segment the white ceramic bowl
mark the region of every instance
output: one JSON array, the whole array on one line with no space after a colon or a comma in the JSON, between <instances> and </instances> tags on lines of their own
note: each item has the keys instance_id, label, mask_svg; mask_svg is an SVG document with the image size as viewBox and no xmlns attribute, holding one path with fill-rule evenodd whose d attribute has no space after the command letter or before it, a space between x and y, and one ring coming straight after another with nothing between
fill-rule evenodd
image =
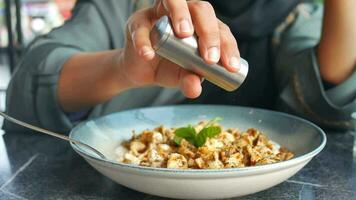
<instances>
[{"instance_id":1,"label":"white ceramic bowl","mask_svg":"<svg viewBox=\"0 0 356 200\"><path fill-rule=\"evenodd\" d=\"M305 120L290 115L272 111L251 108L230 106L196 105L183 105L179 106L156 107L132 110L113 114L94 120L81 123L71 131L70 137L79 140L96 148L111 160L103 160L89 151L71 143L75 151L79 153L88 163L105 176L120 184L141 192L165 197L187 199L205 199L228 198L252 194L279 184L295 174L323 149L326 143L326 137L323 131L315 125ZM293 151L296 155L293 159L273 164L242 168L215 170L181 170L145 167L129 165L115 162L114 150L122 140L130 139L133 130L139 132L148 128L153 128L162 124L169 127L183 126L196 123L202 120L207 120L218 116L223 118L222 125L226 127L235 127L241 130L253 127L262 131L271 139Z\"/></svg>"}]
</instances>

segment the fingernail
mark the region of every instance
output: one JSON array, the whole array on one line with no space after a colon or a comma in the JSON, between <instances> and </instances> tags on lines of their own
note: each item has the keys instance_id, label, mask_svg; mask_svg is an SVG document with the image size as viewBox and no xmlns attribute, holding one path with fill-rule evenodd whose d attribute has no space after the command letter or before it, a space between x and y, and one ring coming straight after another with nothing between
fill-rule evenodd
<instances>
[{"instance_id":1,"label":"fingernail","mask_svg":"<svg viewBox=\"0 0 356 200\"><path fill-rule=\"evenodd\" d=\"M219 49L216 47L210 47L208 50L208 59L213 62L218 62L219 60L219 56L220 58L219 53Z\"/></svg>"},{"instance_id":2,"label":"fingernail","mask_svg":"<svg viewBox=\"0 0 356 200\"><path fill-rule=\"evenodd\" d=\"M182 20L181 20L179 24L179 31L182 33L190 33L191 31L190 25L188 21L189 20L184 20L186 19Z\"/></svg>"},{"instance_id":3,"label":"fingernail","mask_svg":"<svg viewBox=\"0 0 356 200\"><path fill-rule=\"evenodd\" d=\"M154 51L152 50L153 49L147 46L145 46L141 48L141 52L140 52L142 56L151 56L149 55L154 54Z\"/></svg>"},{"instance_id":4,"label":"fingernail","mask_svg":"<svg viewBox=\"0 0 356 200\"><path fill-rule=\"evenodd\" d=\"M240 68L240 62L238 58L236 57L231 57L229 63L229 65L237 70Z\"/></svg>"}]
</instances>

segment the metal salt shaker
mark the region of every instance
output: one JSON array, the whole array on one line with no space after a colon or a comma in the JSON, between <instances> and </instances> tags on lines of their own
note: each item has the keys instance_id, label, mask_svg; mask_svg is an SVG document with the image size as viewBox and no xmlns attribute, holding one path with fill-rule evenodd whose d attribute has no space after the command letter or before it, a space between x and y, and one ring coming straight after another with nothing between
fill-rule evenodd
<instances>
[{"instance_id":1,"label":"metal salt shaker","mask_svg":"<svg viewBox=\"0 0 356 200\"><path fill-rule=\"evenodd\" d=\"M244 81L248 73L248 69L249 67L247 61L241 58L240 61L240 68L237 73L232 73L228 71L222 66L218 63L219 64L206 64L203 59L199 54L197 40L196 36L192 36L187 38L179 38L175 36L168 17L163 15L157 22L152 30L150 34L151 41L156 52L161 56L175 63L180 66L197 74L203 77L214 84L228 91L233 91L237 89Z\"/></svg>"}]
</instances>

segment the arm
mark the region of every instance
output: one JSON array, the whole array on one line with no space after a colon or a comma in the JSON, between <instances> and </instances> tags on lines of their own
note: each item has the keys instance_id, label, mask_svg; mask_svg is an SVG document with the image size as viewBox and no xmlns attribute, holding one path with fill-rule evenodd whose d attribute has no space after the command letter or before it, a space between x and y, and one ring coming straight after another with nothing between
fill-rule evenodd
<instances>
[{"instance_id":1,"label":"arm","mask_svg":"<svg viewBox=\"0 0 356 200\"><path fill-rule=\"evenodd\" d=\"M317 55L320 66L320 73L324 80L337 85L347 79L356 67L356 45L355 41L356 35L356 14L355 10L356 6L356 0L326 0L325 3L323 25L321 39L317 51Z\"/></svg>"},{"instance_id":2,"label":"arm","mask_svg":"<svg viewBox=\"0 0 356 200\"><path fill-rule=\"evenodd\" d=\"M58 87L59 101L65 110L70 111L76 111L86 107L90 107L101 103L108 100L119 93L132 87L132 85L118 70L117 66L122 55L122 50L110 50L94 53L80 53L73 56L64 64L59 80Z\"/></svg>"}]
</instances>

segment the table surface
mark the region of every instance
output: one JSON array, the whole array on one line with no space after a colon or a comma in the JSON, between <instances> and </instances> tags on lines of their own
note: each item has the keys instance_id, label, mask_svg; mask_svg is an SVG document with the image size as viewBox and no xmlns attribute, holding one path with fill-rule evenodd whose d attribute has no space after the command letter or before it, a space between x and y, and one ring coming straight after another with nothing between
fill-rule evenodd
<instances>
[{"instance_id":1,"label":"table surface","mask_svg":"<svg viewBox=\"0 0 356 200\"><path fill-rule=\"evenodd\" d=\"M25 132L21 133L6 133L0 136L0 199L47 199L45 200L55 199L165 199L158 197L144 194L127 188L115 183L97 172L78 155L73 151L68 143L43 135L31 132ZM270 189L251 195L235 199L348 199L356 199L356 141L354 132L339 133L327 131L328 142L324 150L299 172L288 180Z\"/></svg>"}]
</instances>

